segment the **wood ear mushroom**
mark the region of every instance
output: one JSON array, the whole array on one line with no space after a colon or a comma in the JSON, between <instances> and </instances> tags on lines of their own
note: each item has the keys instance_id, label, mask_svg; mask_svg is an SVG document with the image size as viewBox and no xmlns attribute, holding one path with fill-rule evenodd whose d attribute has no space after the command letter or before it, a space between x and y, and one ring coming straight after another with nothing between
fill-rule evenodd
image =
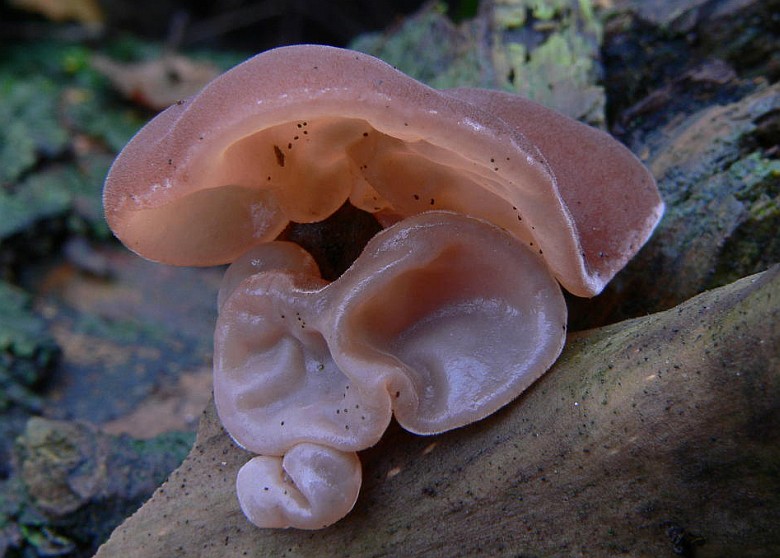
<instances>
[{"instance_id":1,"label":"wood ear mushroom","mask_svg":"<svg viewBox=\"0 0 780 558\"><path fill-rule=\"evenodd\" d=\"M564 345L567 311L558 284L578 296L595 296L646 241L663 213L663 205L651 175L625 147L606 135L519 97L483 89L433 90L372 57L352 51L320 46L293 46L262 53L216 79L193 98L171 107L147 125L117 157L104 188L105 216L118 238L143 257L179 265L231 264L220 295L215 344L215 400L225 428L239 445L257 454L239 474L237 487L242 509L253 523L266 527L320 528L338 520L351 510L360 488L360 466L356 453L378 442L392 417L413 433L434 434L479 420L513 400L552 365ZM352 266L332 283L321 278L313 260L299 247L274 240L290 222L318 222L347 202L376 216L387 228L372 239Z\"/></svg>"}]
</instances>

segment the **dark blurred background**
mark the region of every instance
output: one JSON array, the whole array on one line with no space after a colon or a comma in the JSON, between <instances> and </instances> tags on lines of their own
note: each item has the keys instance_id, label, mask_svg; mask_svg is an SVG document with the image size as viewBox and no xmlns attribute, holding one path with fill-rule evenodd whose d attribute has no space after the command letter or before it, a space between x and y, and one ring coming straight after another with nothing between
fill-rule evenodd
<instances>
[{"instance_id":1,"label":"dark blurred background","mask_svg":"<svg viewBox=\"0 0 780 558\"><path fill-rule=\"evenodd\" d=\"M360 1L338 0L224 0L209 2L191 2L172 0L59 0L55 2L36 0L8 0L0 4L0 41L34 39L57 34L71 38L89 32L75 22L93 19L109 34L128 32L146 39L170 41L181 47L225 48L254 52L281 45L306 42L344 46L354 37L364 32L386 29L425 4L425 0L368 0ZM478 0L451 0L437 3L456 21L476 12ZM73 22L72 26L60 25L55 29L49 24L53 21Z\"/></svg>"}]
</instances>

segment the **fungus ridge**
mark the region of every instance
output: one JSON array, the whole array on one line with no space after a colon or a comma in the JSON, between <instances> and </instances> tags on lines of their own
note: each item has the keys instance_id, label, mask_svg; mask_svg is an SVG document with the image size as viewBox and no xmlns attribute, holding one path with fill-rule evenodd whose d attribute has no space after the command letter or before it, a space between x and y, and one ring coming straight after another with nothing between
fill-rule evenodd
<instances>
[{"instance_id":1,"label":"fungus ridge","mask_svg":"<svg viewBox=\"0 0 780 558\"><path fill-rule=\"evenodd\" d=\"M604 132L571 119L531 100L505 92L472 88L446 90L447 95L476 104L516 128L522 129L525 136L537 146L544 155L560 194L577 227L582 255L592 287L590 295L597 294L633 256L652 234L664 211L664 204L659 195L654 178L631 151ZM560 257L557 252L548 258Z\"/></svg>"},{"instance_id":2,"label":"fungus ridge","mask_svg":"<svg viewBox=\"0 0 780 558\"><path fill-rule=\"evenodd\" d=\"M264 52L219 77L192 99L167 109L140 132L114 161L104 192L105 213L113 230L131 248L148 258L185 265L226 264L257 243L273 240L289 221L310 222L325 219L348 199L363 210L396 215L385 222L430 210L452 210L488 220L502 227L534 249L542 249L555 276L570 292L590 297L602 288L607 277L593 277L583 258L578 235L590 225L576 220L563 200L546 154L524 136L521 117L509 123L500 112L493 113L462 95L432 89L372 57L332 47L301 45ZM609 162L618 142L596 143L590 157ZM633 172L647 172L634 160L619 187L632 190ZM580 134L573 120L559 126L561 133Z\"/></svg>"},{"instance_id":3,"label":"fungus ridge","mask_svg":"<svg viewBox=\"0 0 780 558\"><path fill-rule=\"evenodd\" d=\"M239 470L236 483L238 500L242 511L254 524L275 528L295 527L302 529L319 529L337 521L352 509L357 498L362 481L360 461L354 452L343 452L321 445L303 443L293 447L282 457L262 456L254 457Z\"/></svg>"}]
</instances>

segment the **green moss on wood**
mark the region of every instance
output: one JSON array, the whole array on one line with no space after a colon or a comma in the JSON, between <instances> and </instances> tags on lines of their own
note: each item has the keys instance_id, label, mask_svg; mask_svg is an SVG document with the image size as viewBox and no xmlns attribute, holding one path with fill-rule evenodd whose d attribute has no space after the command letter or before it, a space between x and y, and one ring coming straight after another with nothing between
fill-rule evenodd
<instances>
[{"instance_id":1,"label":"green moss on wood","mask_svg":"<svg viewBox=\"0 0 780 558\"><path fill-rule=\"evenodd\" d=\"M15 405L30 410L40 409L40 399L34 392L34 388L43 381L59 353L58 347L46 330L45 323L31 311L29 298L24 292L4 282L0 282L0 411L4 411Z\"/></svg>"}]
</instances>

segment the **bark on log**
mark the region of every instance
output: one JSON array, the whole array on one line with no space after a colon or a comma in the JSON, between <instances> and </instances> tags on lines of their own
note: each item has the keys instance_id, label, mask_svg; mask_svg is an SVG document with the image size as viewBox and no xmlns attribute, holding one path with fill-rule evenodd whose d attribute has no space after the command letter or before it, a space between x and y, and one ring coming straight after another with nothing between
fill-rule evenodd
<instances>
[{"instance_id":1,"label":"bark on log","mask_svg":"<svg viewBox=\"0 0 780 558\"><path fill-rule=\"evenodd\" d=\"M578 334L571 338L560 360L530 391L499 413L475 425L436 437L415 437L394 426L377 446L363 453L364 487L351 515L326 530L316 532L260 530L245 522L234 495L235 472L249 457L224 434L211 405L203 415L196 445L184 463L139 511L115 531L96 557L242 556L616 556L780 556L780 471L780 319L780 265L770 270L698 296L668 311Z\"/></svg>"}]
</instances>

